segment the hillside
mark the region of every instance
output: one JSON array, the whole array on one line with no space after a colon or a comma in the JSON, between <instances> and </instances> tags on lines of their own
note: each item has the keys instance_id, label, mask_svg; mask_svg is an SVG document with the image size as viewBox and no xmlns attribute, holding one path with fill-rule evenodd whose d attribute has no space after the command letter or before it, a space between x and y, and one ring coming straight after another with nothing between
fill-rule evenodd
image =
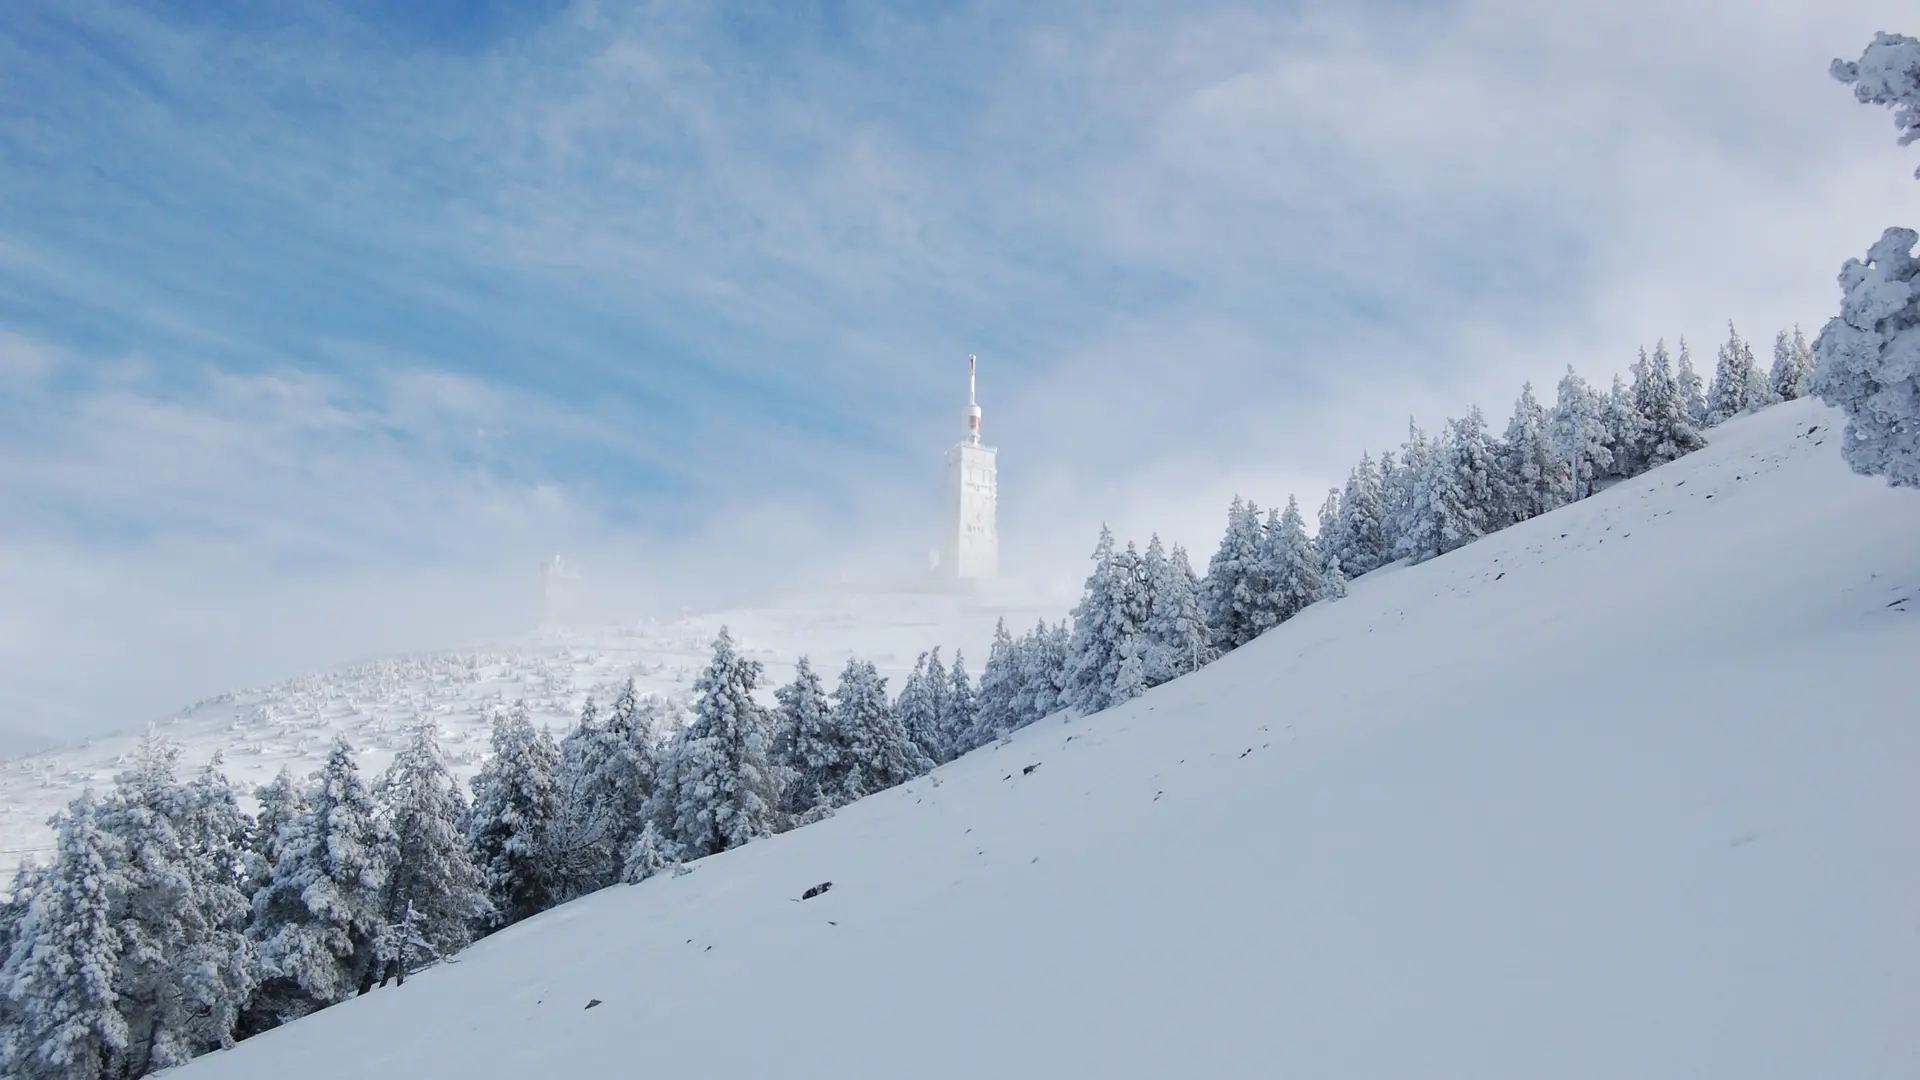
<instances>
[{"instance_id":1,"label":"hillside","mask_svg":"<svg viewBox=\"0 0 1920 1080\"><path fill-rule=\"evenodd\" d=\"M1914 724L1913 663L1920 649L1920 498L1847 473L1832 438L1838 415L1804 400L1716 428L1711 448L1426 564L1381 571L1203 671L1097 717L1045 722L819 824L696 864L692 873L605 891L509 928L443 966L186 1066L182 1080L251 1077L913 1076L1724 1077L1908 1077L1920 1055L1920 725Z\"/></svg>"},{"instance_id":2,"label":"hillside","mask_svg":"<svg viewBox=\"0 0 1920 1080\"><path fill-rule=\"evenodd\" d=\"M998 617L1019 629L1044 616L1057 621L1071 605L1070 599L852 589L787 597L779 602L596 630L551 628L517 641L496 642L466 650L374 659L267 686L218 694L151 725L156 734L183 747L183 764L195 770L219 752L225 772L246 791L269 780L283 767L302 777L320 767L335 736L349 737L367 774L383 769L417 723L432 718L453 769L463 780L477 770L488 745L491 708L525 698L537 720L560 732L573 725L588 694L608 702L628 677L644 692L686 697L719 628L726 624L775 682L790 678L796 657L810 653L817 666L831 671L856 652L898 683L920 652L933 647L964 648L977 675ZM104 791L132 757L147 729L139 727L55 749L0 730L0 891L28 852L47 858L53 839L46 820L89 786Z\"/></svg>"}]
</instances>

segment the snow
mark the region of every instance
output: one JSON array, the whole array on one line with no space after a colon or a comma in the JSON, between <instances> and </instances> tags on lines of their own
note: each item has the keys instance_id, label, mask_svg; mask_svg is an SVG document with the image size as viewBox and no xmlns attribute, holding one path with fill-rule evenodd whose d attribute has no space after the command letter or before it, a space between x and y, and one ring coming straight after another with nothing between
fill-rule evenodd
<instances>
[{"instance_id":1,"label":"snow","mask_svg":"<svg viewBox=\"0 0 1920 1080\"><path fill-rule=\"evenodd\" d=\"M421 719L435 719L450 768L463 783L478 770L490 736L488 709L525 697L535 721L551 728L556 738L573 725L589 692L605 707L631 675L640 691L689 698L719 628L727 624L749 657L767 664L768 688L790 679L797 656L810 652L817 670L837 671L850 654L874 661L895 691L919 653L938 644L985 659L997 617L1019 631L1043 615L1058 620L1072 603L1071 598L977 592L847 590L792 595L777 602L592 630L551 627L526 638L458 651L376 659L266 687L219 694L152 725L157 734L182 745L182 775L191 775L217 751L224 755L224 770L245 793L270 780L283 766L302 777L321 767L336 735L348 736L366 777L384 769ZM22 740L21 755L0 759L0 890L26 853L50 860L54 836L46 821L88 786L103 792L131 760L145 729L53 749Z\"/></svg>"},{"instance_id":2,"label":"snow","mask_svg":"<svg viewBox=\"0 0 1920 1080\"><path fill-rule=\"evenodd\" d=\"M809 827L557 908L477 944L451 963L187 1065L181 1079L662 1075L901 1077L1055 1076L1598 1077L1910 1077L1920 1056L1920 841L1913 659L1920 651L1920 497L1850 473L1838 455L1838 412L1806 399L1726 423L1703 451L1418 566L1385 568L1207 668L1096 717L1048 720Z\"/></svg>"}]
</instances>

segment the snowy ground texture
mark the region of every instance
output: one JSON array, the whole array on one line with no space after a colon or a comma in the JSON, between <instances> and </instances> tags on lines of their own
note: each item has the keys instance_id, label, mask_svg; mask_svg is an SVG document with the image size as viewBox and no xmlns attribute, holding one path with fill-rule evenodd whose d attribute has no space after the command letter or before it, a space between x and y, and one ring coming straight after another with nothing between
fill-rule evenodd
<instances>
[{"instance_id":1,"label":"snowy ground texture","mask_svg":"<svg viewBox=\"0 0 1920 1080\"><path fill-rule=\"evenodd\" d=\"M1056 596L1044 607L1015 604L993 594L847 591L795 596L782 603L595 631L552 628L522 641L463 651L374 660L260 689L220 694L152 726L157 734L182 746L186 770L196 769L218 751L228 776L247 792L285 767L302 777L321 767L335 735L346 734L366 777L383 770L417 724L432 719L453 769L463 781L477 771L488 745L491 709L525 698L535 718L560 734L574 724L589 693L608 703L629 676L642 691L690 698L694 678L710 659L712 639L727 624L747 655L766 664L770 686L790 679L795 658L809 652L817 670L835 672L853 653L875 662L895 690L921 651L940 645L947 660L961 646L976 677L985 660L997 616L1005 615L1016 634L1044 614L1057 622L1072 603ZM8 755L9 748L40 750L24 736L10 743L0 731L0 887L4 890L21 858L31 852L48 862L53 846L47 819L89 786L103 792L127 765L146 728L44 752Z\"/></svg>"},{"instance_id":2,"label":"snowy ground texture","mask_svg":"<svg viewBox=\"0 0 1920 1080\"><path fill-rule=\"evenodd\" d=\"M696 864L693 873L610 889L512 927L437 969L192 1063L180 1078L371 1076L490 1078L631 1076L1513 1078L1912 1077L1920 1060L1920 794L1920 496L1847 473L1837 452L1837 413L1800 401L1716 428L1710 449L1419 567L1383 570L1203 671L1100 716L1042 723L822 823Z\"/></svg>"}]
</instances>

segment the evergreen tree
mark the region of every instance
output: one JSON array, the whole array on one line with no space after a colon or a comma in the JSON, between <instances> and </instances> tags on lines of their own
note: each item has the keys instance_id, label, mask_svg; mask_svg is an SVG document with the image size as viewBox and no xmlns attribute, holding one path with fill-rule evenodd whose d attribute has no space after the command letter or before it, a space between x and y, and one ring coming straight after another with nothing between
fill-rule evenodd
<instances>
[{"instance_id":1,"label":"evergreen tree","mask_svg":"<svg viewBox=\"0 0 1920 1080\"><path fill-rule=\"evenodd\" d=\"M1232 650L1253 639L1263 627L1258 626L1254 610L1254 576L1258 571L1263 545L1263 531L1257 505L1236 495L1229 509L1227 527L1221 543L1210 561L1207 575L1202 584L1202 598L1212 641L1223 650ZM1108 556L1111 552L1111 536L1103 530ZM1101 551L1095 550L1096 566L1102 561Z\"/></svg>"},{"instance_id":2,"label":"evergreen tree","mask_svg":"<svg viewBox=\"0 0 1920 1080\"><path fill-rule=\"evenodd\" d=\"M839 763L823 786L836 807L897 785L930 771L936 766L889 706L885 681L870 662L850 658L832 695L831 723L843 747Z\"/></svg>"},{"instance_id":3,"label":"evergreen tree","mask_svg":"<svg viewBox=\"0 0 1920 1080\"><path fill-rule=\"evenodd\" d=\"M839 765L844 746L830 719L831 704L825 689L806 656L797 660L794 680L774 691L778 707L775 720L776 730L771 752L772 761L789 774L790 780L783 797L782 809L789 814L802 815L822 804L832 805L826 796L829 779Z\"/></svg>"},{"instance_id":4,"label":"evergreen tree","mask_svg":"<svg viewBox=\"0 0 1920 1080\"><path fill-rule=\"evenodd\" d=\"M282 835L285 829L309 811L310 805L307 789L283 766L272 781L256 788L254 793L258 808L248 835L246 865L248 876L246 890L250 895L262 889L270 878L282 851Z\"/></svg>"},{"instance_id":5,"label":"evergreen tree","mask_svg":"<svg viewBox=\"0 0 1920 1080\"><path fill-rule=\"evenodd\" d=\"M937 651L921 653L908 677L902 682L901 689L892 707L892 712L908 736L916 745L921 755L935 762L939 760L941 738L939 724L940 700L945 693L935 694L934 685L944 682L944 669L938 667Z\"/></svg>"},{"instance_id":6,"label":"evergreen tree","mask_svg":"<svg viewBox=\"0 0 1920 1080\"><path fill-rule=\"evenodd\" d=\"M1758 406L1751 396L1758 381L1751 345L1743 341L1730 322L1728 341L1720 347L1714 378L1708 397L1707 423L1710 428Z\"/></svg>"},{"instance_id":7,"label":"evergreen tree","mask_svg":"<svg viewBox=\"0 0 1920 1080\"><path fill-rule=\"evenodd\" d=\"M1386 511L1381 484L1381 476L1370 456L1365 453L1350 474L1340 496L1338 518L1329 554L1337 558L1345 574L1350 578L1364 575L1391 561L1391 547L1385 523Z\"/></svg>"},{"instance_id":8,"label":"evergreen tree","mask_svg":"<svg viewBox=\"0 0 1920 1080\"><path fill-rule=\"evenodd\" d=\"M1653 357L1636 367L1634 390L1635 408L1644 421L1640 429L1640 441L1635 455L1645 468L1652 468L1704 447L1705 442L1688 415L1686 401L1673 374L1671 363L1663 342L1657 342Z\"/></svg>"},{"instance_id":9,"label":"evergreen tree","mask_svg":"<svg viewBox=\"0 0 1920 1080\"><path fill-rule=\"evenodd\" d=\"M1544 514L1570 500L1572 489L1572 458L1556 446L1547 412L1534 395L1532 385L1525 383L1504 438L1498 446L1501 505L1500 519L1504 522L1519 522Z\"/></svg>"},{"instance_id":10,"label":"evergreen tree","mask_svg":"<svg viewBox=\"0 0 1920 1080\"><path fill-rule=\"evenodd\" d=\"M1383 455L1384 486L1388 511L1388 530L1393 539L1392 558L1418 561L1438 552L1437 541L1429 534L1433 519L1429 506L1431 494L1431 464L1435 448L1424 432L1410 418L1408 440L1404 443L1397 465L1390 455Z\"/></svg>"},{"instance_id":11,"label":"evergreen tree","mask_svg":"<svg viewBox=\"0 0 1920 1080\"><path fill-rule=\"evenodd\" d=\"M394 840L377 813L371 797L361 780L347 741L339 738L317 776L309 810L282 829L281 852L269 883L253 897L250 937L256 942L263 979L250 1009L257 1024L283 1023L370 988L388 925L382 905Z\"/></svg>"},{"instance_id":12,"label":"evergreen tree","mask_svg":"<svg viewBox=\"0 0 1920 1080\"><path fill-rule=\"evenodd\" d=\"M654 821L649 820L644 823L639 836L628 852L623 865L621 880L629 884L635 884L678 864L669 844L663 840Z\"/></svg>"},{"instance_id":13,"label":"evergreen tree","mask_svg":"<svg viewBox=\"0 0 1920 1080\"><path fill-rule=\"evenodd\" d=\"M236 1021L253 988L255 957L246 936L250 904L243 888L242 856L248 823L217 765L189 785L176 778L178 748L148 736L130 769L116 778L114 792L98 806L98 827L111 837L119 858L115 871L119 886L112 917L121 941L120 963L113 979L120 1013L128 1029L128 1046L113 1065L114 1073L131 1077L184 1064L199 1054L231 1044Z\"/></svg>"},{"instance_id":14,"label":"evergreen tree","mask_svg":"<svg viewBox=\"0 0 1920 1080\"><path fill-rule=\"evenodd\" d=\"M1050 627L1041 619L1033 630L1023 637L1016 649L1021 674L1019 690L1014 699L1014 711L1020 727L1048 717L1066 705L1068 652L1072 633L1065 621Z\"/></svg>"},{"instance_id":15,"label":"evergreen tree","mask_svg":"<svg viewBox=\"0 0 1920 1080\"><path fill-rule=\"evenodd\" d=\"M1920 235L1911 229L1892 228L1868 251L1866 260L1850 259L1841 270L1840 282L1844 295L1840 314L1826 323L1814 346L1816 365L1808 383L1811 392L1845 411L1848 418L1840 449L1853 471L1867 475L1884 475L1892 486L1920 487L1920 358L1920 261L1912 253Z\"/></svg>"},{"instance_id":16,"label":"evergreen tree","mask_svg":"<svg viewBox=\"0 0 1920 1080\"><path fill-rule=\"evenodd\" d=\"M494 714L491 736L491 755L470 782L473 798L463 825L476 864L486 878L491 915L488 928L495 929L521 920L555 905L562 895L562 885L550 859L550 836L562 804L559 783L560 751L550 734L532 724L525 701L516 702L511 709Z\"/></svg>"},{"instance_id":17,"label":"evergreen tree","mask_svg":"<svg viewBox=\"0 0 1920 1080\"><path fill-rule=\"evenodd\" d=\"M1441 440L1433 448L1416 505L1417 516L1409 534L1418 541L1412 558L1419 561L1457 549L1488 532L1489 508L1495 500L1492 481L1493 447L1487 435L1483 416L1476 406L1465 419L1450 421Z\"/></svg>"},{"instance_id":18,"label":"evergreen tree","mask_svg":"<svg viewBox=\"0 0 1920 1080\"><path fill-rule=\"evenodd\" d=\"M1021 678L1014 641L1001 618L997 623L987 662L983 670L976 702L976 730L970 741L971 745L979 746L998 740L1017 727L1014 700L1019 688Z\"/></svg>"},{"instance_id":19,"label":"evergreen tree","mask_svg":"<svg viewBox=\"0 0 1920 1080\"><path fill-rule=\"evenodd\" d=\"M88 792L54 820L57 859L38 884L22 918L16 942L0 975L11 1023L0 1046L0 1073L14 1080L95 1080L115 1065L128 1046L128 1028L119 1011L115 983L123 947L112 909L122 888L115 844L97 823L98 805Z\"/></svg>"},{"instance_id":20,"label":"evergreen tree","mask_svg":"<svg viewBox=\"0 0 1920 1080\"><path fill-rule=\"evenodd\" d=\"M1602 406L1602 424L1611 460L1610 476L1624 478L1637 475L1645 469L1645 464L1638 451L1643 445L1646 421L1635 406L1632 393L1617 373Z\"/></svg>"},{"instance_id":21,"label":"evergreen tree","mask_svg":"<svg viewBox=\"0 0 1920 1080\"><path fill-rule=\"evenodd\" d=\"M559 808L547 847L561 900L604 888L619 879L626 857L644 822L644 811L657 779L658 759L649 709L661 703L642 701L629 678L605 719L599 716L595 703L588 700L579 723L561 743L557 781L560 794Z\"/></svg>"},{"instance_id":22,"label":"evergreen tree","mask_svg":"<svg viewBox=\"0 0 1920 1080\"><path fill-rule=\"evenodd\" d=\"M464 795L447 768L431 722L421 724L376 783L374 793L392 836L392 857L382 904L382 916L390 929L379 979L393 976L403 981L408 973L460 950L472 939L473 930L491 915L486 876L475 863L460 824L469 811Z\"/></svg>"},{"instance_id":23,"label":"evergreen tree","mask_svg":"<svg viewBox=\"0 0 1920 1080\"><path fill-rule=\"evenodd\" d=\"M662 783L657 790L655 818L677 858L695 859L718 853L775 833L780 822L779 807L786 776L771 760L771 720L753 696L763 672L761 663L740 656L728 631L723 627L715 642L712 659L694 684L698 696L692 719L679 733Z\"/></svg>"},{"instance_id":24,"label":"evergreen tree","mask_svg":"<svg viewBox=\"0 0 1920 1080\"><path fill-rule=\"evenodd\" d=\"M1771 387L1775 398L1781 401L1795 400L1806 395L1813 362L1811 350L1797 325L1790 334L1782 330L1777 336L1774 351L1774 359L1770 374Z\"/></svg>"},{"instance_id":25,"label":"evergreen tree","mask_svg":"<svg viewBox=\"0 0 1920 1080\"><path fill-rule=\"evenodd\" d=\"M1073 629L1068 650L1066 702L1084 715L1102 710L1125 700L1115 697L1123 656L1131 655L1137 667L1143 642L1133 640L1144 636L1147 619L1147 598L1140 557L1131 544L1122 552L1114 552L1111 532L1104 527L1094 553L1095 568L1087 580L1081 601L1073 611Z\"/></svg>"},{"instance_id":26,"label":"evergreen tree","mask_svg":"<svg viewBox=\"0 0 1920 1080\"><path fill-rule=\"evenodd\" d=\"M944 698L940 726L942 744L947 760L951 760L975 748L977 744L972 741L976 730L978 703L972 681L965 667L962 653L957 649L948 672L948 690Z\"/></svg>"},{"instance_id":27,"label":"evergreen tree","mask_svg":"<svg viewBox=\"0 0 1920 1080\"><path fill-rule=\"evenodd\" d=\"M1612 456L1598 394L1570 366L1559 384L1556 405L1549 419L1549 431L1557 454L1568 462L1573 473L1571 497L1576 500L1591 493L1594 482L1612 471Z\"/></svg>"},{"instance_id":28,"label":"evergreen tree","mask_svg":"<svg viewBox=\"0 0 1920 1080\"><path fill-rule=\"evenodd\" d=\"M1286 621L1323 597L1326 586L1322 572L1321 559L1304 527L1304 520L1296 499L1289 495L1287 507L1267 533L1265 557L1275 624Z\"/></svg>"},{"instance_id":29,"label":"evergreen tree","mask_svg":"<svg viewBox=\"0 0 1920 1080\"><path fill-rule=\"evenodd\" d=\"M1199 669L1213 659L1210 636L1200 597L1200 586L1184 548L1176 545L1169 556L1159 557L1160 541L1156 534L1150 542L1146 560L1147 572L1148 617L1145 627L1145 651L1141 659L1146 686L1154 686Z\"/></svg>"},{"instance_id":30,"label":"evergreen tree","mask_svg":"<svg viewBox=\"0 0 1920 1080\"><path fill-rule=\"evenodd\" d=\"M1683 336L1679 341L1679 350L1676 373L1677 390L1683 402L1686 416L1696 432L1703 431L1706 425L1707 407L1703 381L1694 368L1686 341Z\"/></svg>"}]
</instances>

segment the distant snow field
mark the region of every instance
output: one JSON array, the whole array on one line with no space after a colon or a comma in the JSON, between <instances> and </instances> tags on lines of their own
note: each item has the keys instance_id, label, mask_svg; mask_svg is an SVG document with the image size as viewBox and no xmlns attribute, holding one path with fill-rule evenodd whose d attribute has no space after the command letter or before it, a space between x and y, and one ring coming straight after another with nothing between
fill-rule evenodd
<instances>
[{"instance_id":1,"label":"distant snow field","mask_svg":"<svg viewBox=\"0 0 1920 1080\"><path fill-rule=\"evenodd\" d=\"M1715 428L1710 448L1419 566L1386 568L1201 671L1091 718L1046 721L813 825L693 864L692 872L609 889L517 924L430 971L192 1062L180 1078L377 1076L491 1078L620 1076L1051 1077L1912 1078L1920 1056L1920 496L1848 473L1837 450L1838 413L1802 400ZM415 716L439 716L456 754L479 746L478 702L524 695L557 723L589 692L636 670L651 689L683 688L716 621L691 620L618 636L551 640L508 651L377 664L196 708L166 729L201 751L230 743L229 766L250 780L310 756L334 729L377 748ZM8 828L24 841L81 780L103 783L124 743L7 767ZM983 650L991 613L919 612L864 624L895 668L934 642ZM748 644L782 637L734 617Z\"/></svg>"},{"instance_id":2,"label":"distant snow field","mask_svg":"<svg viewBox=\"0 0 1920 1080\"><path fill-rule=\"evenodd\" d=\"M780 603L591 631L549 628L523 639L467 650L377 659L262 688L219 694L152 725L154 733L183 747L183 772L191 773L220 753L223 771L247 792L285 767L301 777L320 767L336 735L349 738L365 776L383 770L413 728L429 719L435 724L450 765L463 780L477 770L488 745L490 710L524 698L535 718L560 734L575 722L588 695L607 703L630 676L640 691L687 698L721 625L729 626L748 656L767 665L769 687L791 677L794 660L810 654L818 669L835 671L849 654L871 660L898 685L920 652L939 645L950 661L954 647L962 647L977 677L998 617L1017 633L1043 616L1054 622L1065 616L1070 600L1041 606L988 593L845 590L793 596ZM23 736L16 742L0 739L0 890L26 853L51 858L49 817L89 786L103 792L131 758L147 729L138 728L76 745L46 750L47 740Z\"/></svg>"}]
</instances>

